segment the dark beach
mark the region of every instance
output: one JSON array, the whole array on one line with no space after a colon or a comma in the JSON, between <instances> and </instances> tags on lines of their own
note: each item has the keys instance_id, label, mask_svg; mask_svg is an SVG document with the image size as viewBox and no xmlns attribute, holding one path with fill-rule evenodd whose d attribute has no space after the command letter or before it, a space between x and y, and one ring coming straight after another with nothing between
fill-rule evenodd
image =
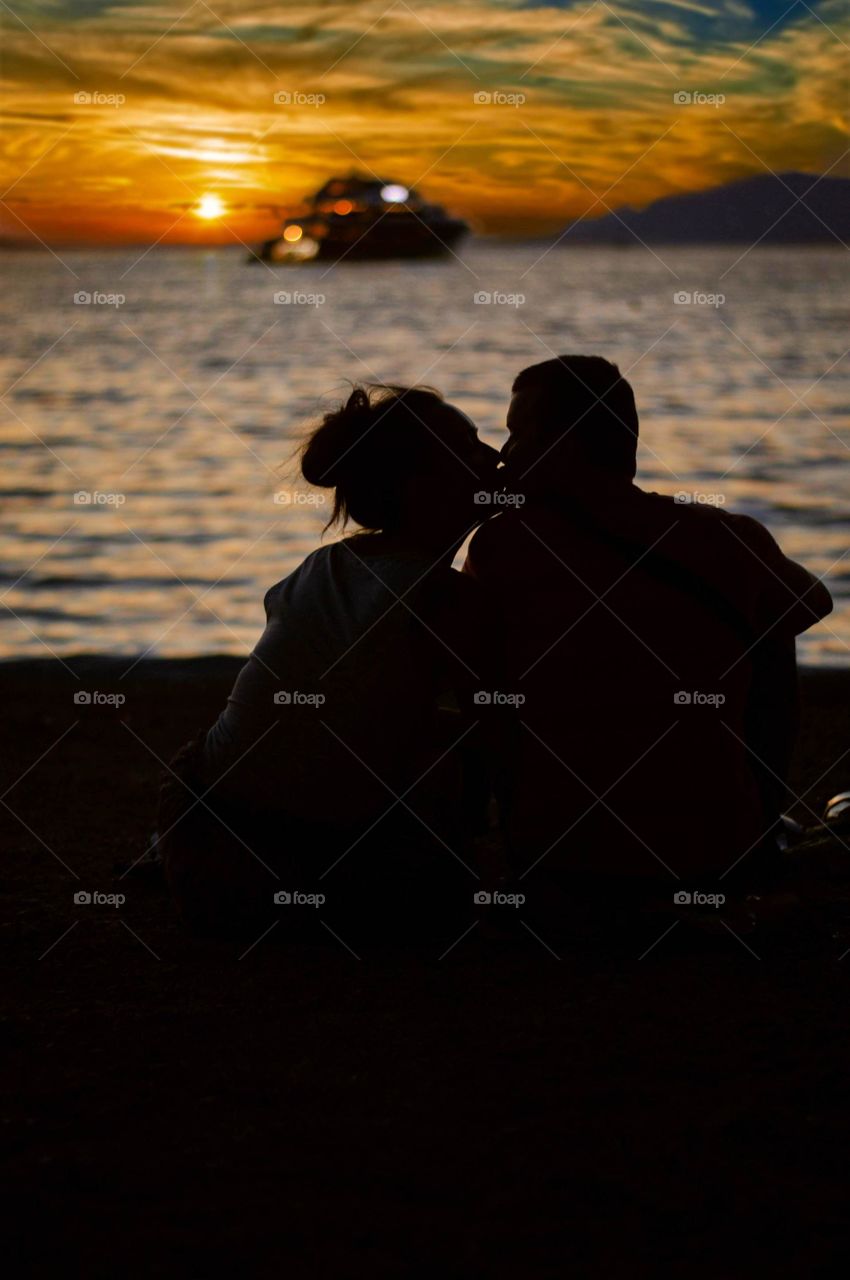
<instances>
[{"instance_id":1,"label":"dark beach","mask_svg":"<svg viewBox=\"0 0 850 1280\"><path fill-rule=\"evenodd\" d=\"M231 658L141 662L122 680L130 660L89 659L57 660L10 662L0 666L5 721L3 810L8 946L6 1056L15 1081L7 1119L7 1251L21 1240L16 1274L170 1275L293 1275L654 1276L810 1275L846 1244L846 1190L841 1181L850 1135L846 1079L850 876L821 885L779 929L743 942L732 935L709 948L646 937L599 936L593 945L494 942L475 929L442 958L443 943L380 944L354 955L328 931L294 944L278 930L252 947L197 939L183 932L161 888L130 878L118 886L112 868L139 855L151 830L160 763L217 714L239 663ZM850 778L850 672L803 672L802 725L792 781L804 822ZM125 695L124 706L73 705L78 688ZM80 890L127 893L124 906L74 904ZM695 779L694 810L712 812Z\"/></svg>"}]
</instances>

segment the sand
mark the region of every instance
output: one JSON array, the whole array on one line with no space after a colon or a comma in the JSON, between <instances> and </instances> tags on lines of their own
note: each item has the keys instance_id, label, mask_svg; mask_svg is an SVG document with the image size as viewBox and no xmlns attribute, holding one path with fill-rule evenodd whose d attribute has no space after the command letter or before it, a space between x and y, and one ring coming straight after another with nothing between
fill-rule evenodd
<instances>
[{"instance_id":1,"label":"sand","mask_svg":"<svg viewBox=\"0 0 850 1280\"><path fill-rule=\"evenodd\" d=\"M849 887L835 880L767 935L689 948L658 937L599 936L594 945L488 942L476 928L444 957L437 943L379 944L355 957L327 931L294 945L275 932L252 947L200 940L183 933L160 888L133 880L115 884L112 866L139 854L151 825L160 763L216 714L239 663L224 659L141 663L122 681L127 661L71 659L80 681L53 660L0 665L5 730L3 834L8 965L5 1056L14 1082L6 1106L6 1251L20 1238L19 1275L256 1276L694 1276L809 1275L847 1245ZM849 787L850 727L850 673L813 672L803 675L803 722L792 787L816 812L832 792ZM125 695L123 706L73 703L78 688ZM127 903L74 905L78 891L126 892Z\"/></svg>"}]
</instances>

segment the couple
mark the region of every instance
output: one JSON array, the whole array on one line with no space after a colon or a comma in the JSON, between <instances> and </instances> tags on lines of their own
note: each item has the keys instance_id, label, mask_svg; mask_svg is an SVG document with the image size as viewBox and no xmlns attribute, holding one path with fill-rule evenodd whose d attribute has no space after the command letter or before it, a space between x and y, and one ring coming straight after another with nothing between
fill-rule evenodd
<instances>
[{"instance_id":1,"label":"couple","mask_svg":"<svg viewBox=\"0 0 850 1280\"><path fill-rule=\"evenodd\" d=\"M666 897L719 881L755 889L771 878L796 716L795 637L831 611L826 587L783 554L768 531L752 518L643 491L635 483L638 418L632 389L614 365L599 357L564 356L526 368L515 378L507 418L508 440L500 454L481 441L471 420L430 388L359 387L309 435L300 460L305 481L333 491L332 524L358 529L316 551L265 596L266 628L214 726L178 754L161 801L161 846L172 891L186 920L209 929L282 891L320 885L327 900L360 882L461 896L467 906L494 875L540 898L599 881L636 895L659 885ZM462 572L451 561L476 525ZM494 871L493 845L503 852Z\"/></svg>"}]
</instances>

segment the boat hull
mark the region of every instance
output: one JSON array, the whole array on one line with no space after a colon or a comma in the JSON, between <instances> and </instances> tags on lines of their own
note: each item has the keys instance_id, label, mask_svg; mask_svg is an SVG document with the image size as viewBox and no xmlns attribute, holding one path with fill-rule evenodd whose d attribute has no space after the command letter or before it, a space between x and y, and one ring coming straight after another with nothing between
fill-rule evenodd
<instances>
[{"instance_id":1,"label":"boat hull","mask_svg":"<svg viewBox=\"0 0 850 1280\"><path fill-rule=\"evenodd\" d=\"M389 219L385 218L365 228L345 227L344 231L333 229L319 243L318 259L326 261L337 261L343 258L353 260L370 260L440 257L450 253L468 231L467 225L459 220L447 220L431 224L416 220L412 224L386 226Z\"/></svg>"},{"instance_id":2,"label":"boat hull","mask_svg":"<svg viewBox=\"0 0 850 1280\"><path fill-rule=\"evenodd\" d=\"M307 259L296 245L289 244L281 238L266 242L252 258L282 266L305 261L369 261L438 258L448 255L469 231L468 225L458 218L427 222L418 219L391 221L384 217L364 226L348 220L344 226L331 226L321 238L316 240L316 253Z\"/></svg>"}]
</instances>

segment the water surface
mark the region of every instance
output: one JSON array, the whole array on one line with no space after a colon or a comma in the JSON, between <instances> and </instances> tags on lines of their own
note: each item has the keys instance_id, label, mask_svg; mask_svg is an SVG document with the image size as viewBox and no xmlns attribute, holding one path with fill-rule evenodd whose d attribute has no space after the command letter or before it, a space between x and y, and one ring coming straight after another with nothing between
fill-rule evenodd
<instances>
[{"instance_id":1,"label":"water surface","mask_svg":"<svg viewBox=\"0 0 850 1280\"><path fill-rule=\"evenodd\" d=\"M836 599L835 613L801 640L801 656L807 663L850 664L850 450L846 256L840 248L763 249L721 248L561 249L473 242L458 257L435 263L309 265L291 269L246 264L243 251L141 250L4 253L0 348L2 488L7 532L0 561L0 657L98 652L135 656L246 652L262 629L262 594L318 543L327 508L294 483L289 459L304 424L345 389L346 380L422 381L437 386L476 420L487 439L500 446L510 379L524 365L565 350L604 354L630 373L641 411L640 483L659 492L695 494L762 518L788 553L825 578ZM74 302L78 292L104 295L97 302ZM701 295L701 302L676 303L679 292Z\"/></svg>"}]
</instances>

